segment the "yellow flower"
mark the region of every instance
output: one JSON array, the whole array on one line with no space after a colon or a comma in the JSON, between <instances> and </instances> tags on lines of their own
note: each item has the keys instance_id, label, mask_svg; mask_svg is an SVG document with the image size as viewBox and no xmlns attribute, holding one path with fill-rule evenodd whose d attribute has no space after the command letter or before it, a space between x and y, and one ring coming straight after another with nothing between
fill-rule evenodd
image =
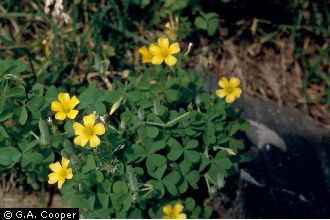
<instances>
[{"instance_id":1,"label":"yellow flower","mask_svg":"<svg viewBox=\"0 0 330 220\"><path fill-rule=\"evenodd\" d=\"M174 206L169 204L163 207L163 218L166 219L185 219L187 218L186 214L182 212L184 208L184 207L181 203L177 202Z\"/></svg>"},{"instance_id":2,"label":"yellow flower","mask_svg":"<svg viewBox=\"0 0 330 220\"><path fill-rule=\"evenodd\" d=\"M231 103L233 102L238 98L239 98L242 92L241 88L238 86L240 86L240 82L239 78L235 77L230 78L229 80L225 77L224 77L219 80L218 84L221 88L220 89L216 91L217 96L221 97L219 98L224 98L225 96L225 100L227 103Z\"/></svg>"},{"instance_id":3,"label":"yellow flower","mask_svg":"<svg viewBox=\"0 0 330 220\"><path fill-rule=\"evenodd\" d=\"M144 47L139 48L138 52L142 55L142 62L145 63L151 63L152 55L148 49L148 48L144 46Z\"/></svg>"},{"instance_id":4,"label":"yellow flower","mask_svg":"<svg viewBox=\"0 0 330 220\"><path fill-rule=\"evenodd\" d=\"M164 62L168 65L171 66L176 64L177 60L177 58L172 54L176 54L180 52L180 48L178 43L174 43L170 45L169 42L168 38L165 38L163 37L158 39L158 45L156 44L151 44L149 48L150 53L153 55L151 62L153 64L158 65Z\"/></svg>"},{"instance_id":5,"label":"yellow flower","mask_svg":"<svg viewBox=\"0 0 330 220\"><path fill-rule=\"evenodd\" d=\"M58 185L58 188L61 189L66 179L72 179L73 176L72 171L72 170L69 166L70 161L64 157L62 157L62 164L58 161L49 165L49 169L53 172L48 175L49 180L48 181L49 184L55 184L57 181Z\"/></svg>"},{"instance_id":6,"label":"yellow flower","mask_svg":"<svg viewBox=\"0 0 330 220\"><path fill-rule=\"evenodd\" d=\"M83 125L77 122L76 121L73 125L74 133L78 136L74 138L74 143L83 147L89 142L90 146L93 148L97 147L100 143L100 139L99 139L98 135L103 135L105 132L105 128L103 124L104 123L96 123L95 125L96 118L95 114L89 114L91 115L84 116L83 119Z\"/></svg>"},{"instance_id":7,"label":"yellow flower","mask_svg":"<svg viewBox=\"0 0 330 220\"><path fill-rule=\"evenodd\" d=\"M59 93L58 96L58 101L53 101L51 104L51 110L54 112L56 112L55 117L58 120L65 120L66 118L73 119L76 117L79 111L74 109L79 103L80 102L76 96L73 96L71 99L70 96L68 93Z\"/></svg>"}]
</instances>

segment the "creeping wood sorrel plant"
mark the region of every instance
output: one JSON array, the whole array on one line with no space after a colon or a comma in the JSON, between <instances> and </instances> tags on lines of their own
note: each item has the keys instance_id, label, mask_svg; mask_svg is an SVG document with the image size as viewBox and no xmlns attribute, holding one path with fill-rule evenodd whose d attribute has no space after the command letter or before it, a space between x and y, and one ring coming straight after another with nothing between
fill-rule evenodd
<instances>
[{"instance_id":1,"label":"creeping wood sorrel plant","mask_svg":"<svg viewBox=\"0 0 330 220\"><path fill-rule=\"evenodd\" d=\"M81 208L83 217L120 218L206 218L211 216L213 211L206 201L223 187L227 176L237 171L244 145L242 140L238 139L237 133L248 128L247 123L240 118L238 111L232 108L231 103L241 95L239 78L219 80L219 91L211 94L205 91L202 77L190 70L185 70L179 66L182 57L177 43L170 44L167 39L160 39L157 45L153 44L149 48L145 47L142 55L152 47L153 52L142 59L150 59L141 71L132 74L125 80L115 80L111 92L92 85L69 93L63 90L52 87L46 89L40 85L33 87L29 93L10 101L11 105L20 109L4 120L7 124L1 125L0 130L7 136L0 140L9 147L1 148L1 170L16 167L19 172L26 173L27 181L35 186L46 181L61 189L64 200L69 202L71 206ZM17 87L13 82L5 81L9 90ZM22 137L14 141L15 137L20 131ZM8 123L16 123L17 118L19 125L15 127ZM4 104L4 111L10 112Z\"/></svg>"}]
</instances>

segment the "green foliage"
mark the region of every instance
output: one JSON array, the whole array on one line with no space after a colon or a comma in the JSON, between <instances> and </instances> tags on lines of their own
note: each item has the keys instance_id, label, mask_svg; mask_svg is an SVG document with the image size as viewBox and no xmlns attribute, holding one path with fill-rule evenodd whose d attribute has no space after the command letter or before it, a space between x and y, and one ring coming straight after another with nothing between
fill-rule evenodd
<instances>
[{"instance_id":1,"label":"green foliage","mask_svg":"<svg viewBox=\"0 0 330 220\"><path fill-rule=\"evenodd\" d=\"M219 28L219 18L218 14L214 13L201 13L201 15L195 18L195 26L199 29L206 31L207 31L208 35L213 36Z\"/></svg>"},{"instance_id":2,"label":"green foliage","mask_svg":"<svg viewBox=\"0 0 330 220\"><path fill-rule=\"evenodd\" d=\"M75 156L71 158L74 168L74 178L65 185L63 192L65 199L72 201L74 205L84 209L84 217L104 217L105 212L107 217L126 218L130 216L153 217L162 217L161 207L172 201L188 198L187 216L207 217L212 213L194 191L199 189L211 193L203 195L204 199L208 198L212 193L224 186L225 177L229 175L229 170L236 169L238 155L232 155L223 149L230 149L235 152L239 152L243 148L236 136L237 132L246 130L246 122L239 119L239 115L220 99L203 91L202 81L196 74L179 69L174 72L165 73L163 69L159 73L147 68L142 75L131 76L125 84L116 80L113 90L105 92L96 88L89 87L81 93L81 109L88 108L82 100L83 96L97 97L106 102L106 112L110 111L112 105L121 99L121 104L114 114L108 118L108 131L100 146L94 151L80 149L75 146ZM207 183L208 188L201 189L202 182ZM154 201L161 201L155 205Z\"/></svg>"},{"instance_id":3,"label":"green foliage","mask_svg":"<svg viewBox=\"0 0 330 220\"><path fill-rule=\"evenodd\" d=\"M49 146L50 142L49 125L45 120L48 114L50 101L57 95L57 89L53 87L46 88L40 84L36 84L30 89L23 83L21 74L27 71L27 66L18 60L0 60L1 77L0 84L0 98L1 102L0 115L0 140L1 146L0 148L1 154L0 170L5 171L15 168L24 173L24 180L35 189L40 189L40 184L46 182L48 171L48 164L54 160L56 149L53 149Z\"/></svg>"},{"instance_id":4,"label":"green foliage","mask_svg":"<svg viewBox=\"0 0 330 220\"><path fill-rule=\"evenodd\" d=\"M227 176L237 171L244 145L237 134L248 129L247 123L239 117L239 113L214 95L205 92L203 82L195 72L177 68L169 69L136 67L135 52L138 45L154 41L156 36L164 35L163 26L172 18L179 17L176 30L177 40L186 39L199 41L198 34L202 33L214 38L219 36L220 23L225 13L219 9L233 1L212 1L214 5L207 5L204 1L174 0L151 1L147 0L103 1L85 0L67 1L64 7L72 19L72 24L65 25L43 12L44 1L21 1L3 0L0 5L5 13L1 13L0 60L0 173L16 172L20 174L19 181L37 190L47 185L48 165L64 156L69 158L74 171L74 179L66 181L62 192L65 201L69 201L73 207L80 207L84 217L97 218L103 217L120 218L158 218L162 216L161 207L174 201L181 201L189 218L209 218L214 211L206 205L206 200L224 186ZM301 49L305 32L318 38L329 37L329 24L328 7L309 0L295 0L286 6L293 15L293 22L271 28L276 31L289 32L295 40L297 56L301 58L308 72L305 87L310 83L326 83L328 96L322 103L330 103L330 87L328 69L329 47L320 47L312 60L310 55ZM73 144L72 121L55 121L49 106L63 90L79 96L79 121L83 115L95 112L98 116L106 119L107 130L98 149L82 148ZM116 70L130 69L129 79L117 77ZM112 80L112 90L101 89L101 82L106 82ZM147 30L157 30L157 34L151 33Z\"/></svg>"},{"instance_id":5,"label":"green foliage","mask_svg":"<svg viewBox=\"0 0 330 220\"><path fill-rule=\"evenodd\" d=\"M191 217L209 217L213 211L205 203L207 198L212 197L213 193L222 187L231 170L236 170L242 144L236 137L237 132L246 130L246 123L239 118L239 114L221 99L212 94L204 92L202 79L195 73L181 69L145 68L141 74L132 73L128 80L114 81L112 91L101 89L92 84L86 87L79 88L79 117L93 112L106 119L107 131L97 149L83 148L72 143L73 136L72 121L56 121L50 109L51 102L57 99L57 94L63 90L36 83L32 88L27 87L17 78L8 77L1 81L3 90L20 92L0 93L5 103L1 112L0 167L1 171L15 170L23 174L22 181L37 189L47 182L48 165L64 156L70 159L74 176L72 180L67 180L64 185L63 196L72 206L82 208L84 217L109 217L113 218L144 217L162 217L162 206L175 201L181 201L188 205L184 211ZM18 75L26 70L19 61L5 60L1 62L7 75ZM205 192L201 199L196 190ZM230 154L226 149L230 149L235 154Z\"/></svg>"}]
</instances>

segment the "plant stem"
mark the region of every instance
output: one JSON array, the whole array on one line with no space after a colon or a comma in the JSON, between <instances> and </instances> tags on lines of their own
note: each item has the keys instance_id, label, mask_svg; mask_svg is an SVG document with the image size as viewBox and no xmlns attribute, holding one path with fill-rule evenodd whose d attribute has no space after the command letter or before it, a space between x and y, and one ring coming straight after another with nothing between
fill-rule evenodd
<instances>
[{"instance_id":1,"label":"plant stem","mask_svg":"<svg viewBox=\"0 0 330 220\"><path fill-rule=\"evenodd\" d=\"M173 125L180 120L188 116L189 116L190 112L187 112L170 121L165 124L165 127L169 127Z\"/></svg>"}]
</instances>

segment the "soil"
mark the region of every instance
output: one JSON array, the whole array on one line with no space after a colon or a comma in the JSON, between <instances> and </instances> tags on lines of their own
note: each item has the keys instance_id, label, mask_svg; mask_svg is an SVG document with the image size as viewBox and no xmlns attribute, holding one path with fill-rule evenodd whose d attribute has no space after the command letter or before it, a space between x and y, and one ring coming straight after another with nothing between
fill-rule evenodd
<instances>
[{"instance_id":1,"label":"soil","mask_svg":"<svg viewBox=\"0 0 330 220\"><path fill-rule=\"evenodd\" d=\"M17 188L12 188L8 190L9 189L0 188L0 208L55 208L61 208L68 207L67 205L63 204L63 203L59 194L55 194L52 199L50 203L49 204L49 200L50 194L47 192L31 192L29 193Z\"/></svg>"}]
</instances>

